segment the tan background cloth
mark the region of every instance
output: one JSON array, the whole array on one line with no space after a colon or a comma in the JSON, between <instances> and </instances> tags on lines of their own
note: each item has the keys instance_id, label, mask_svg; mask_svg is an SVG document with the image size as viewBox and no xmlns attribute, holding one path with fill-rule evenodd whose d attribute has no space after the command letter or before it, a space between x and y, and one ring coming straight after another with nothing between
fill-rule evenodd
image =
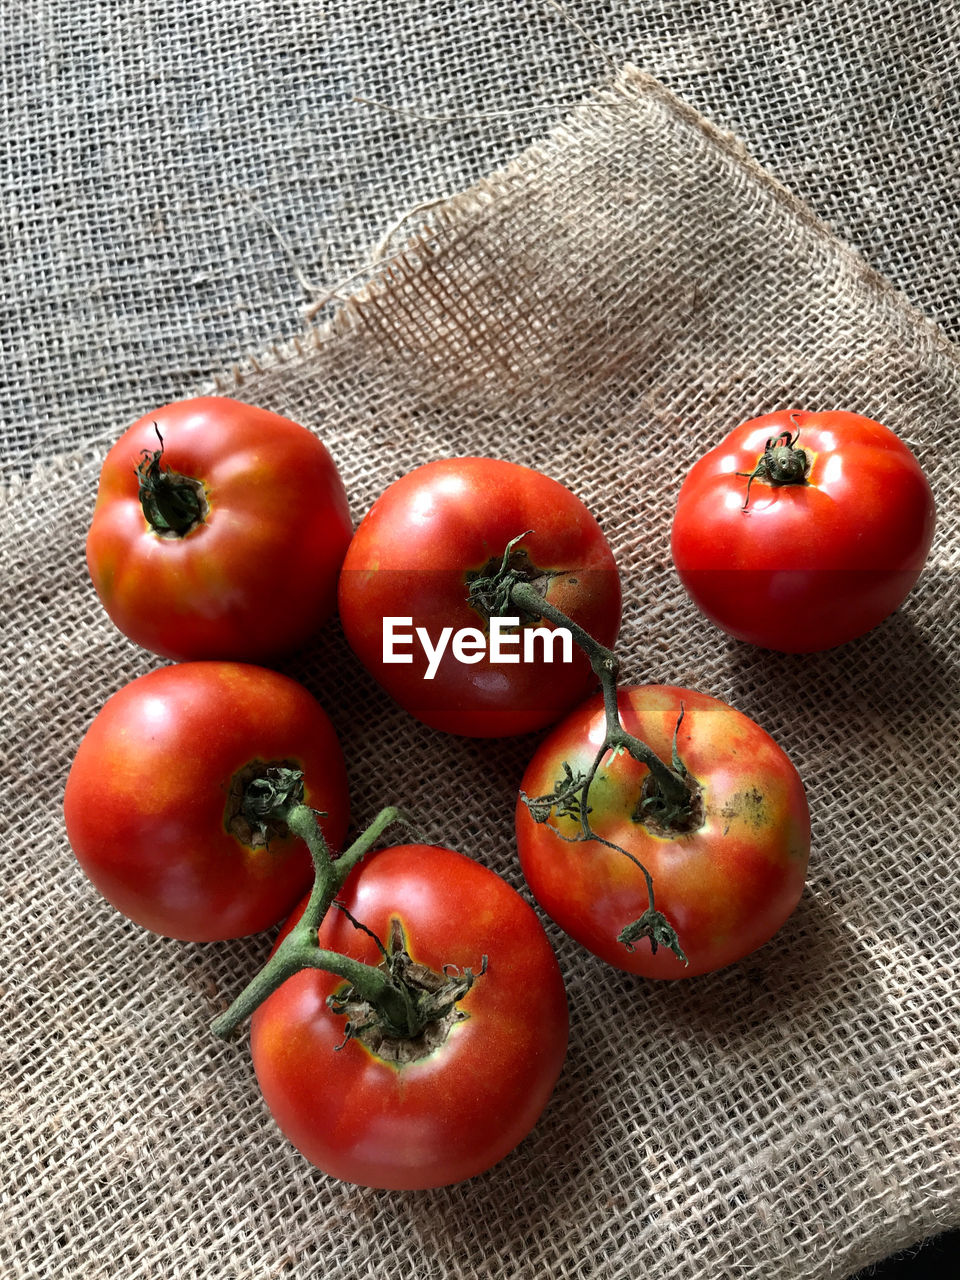
<instances>
[{"instance_id":1,"label":"tan background cloth","mask_svg":"<svg viewBox=\"0 0 960 1280\"><path fill-rule=\"evenodd\" d=\"M552 929L573 1007L571 1051L554 1100L532 1137L497 1169L462 1188L393 1196L335 1184L303 1163L266 1118L244 1048L214 1043L206 1023L262 957L265 940L194 947L148 936L103 905L76 870L58 823L61 785L79 734L111 690L153 664L107 625L82 571L82 546L100 459L123 421L72 433L71 447L24 465L5 502L4 724L7 732L5 1123L15 1171L4 1193L0 1262L14 1276L577 1276L839 1277L958 1218L956 874L951 850L956 822L956 483L951 465L960 378L951 345L740 152L643 76L628 71L522 159L430 215L431 233L315 337L281 348L219 385L315 427L338 457L358 518L387 483L414 464L460 451L497 454L538 466L579 492L601 521L622 564L627 602L622 648L628 678L686 683L736 703L789 750L808 787L815 826L810 882L799 910L774 943L740 966L687 984L648 985L605 969ZM796 660L726 642L686 602L668 565L667 536L672 498L690 458L740 419L780 404L857 409L887 422L911 444L932 477L942 516L930 568L904 610L873 634L837 652ZM412 809L435 838L463 848L520 884L511 835L512 793L535 740L493 745L440 737L408 721L354 668L334 626L290 669L331 711L350 757L355 816L362 822L386 799ZM157 368L119 395L108 374L102 404L115 406L163 380ZM70 415L41 407L33 421L62 431Z\"/></svg>"}]
</instances>

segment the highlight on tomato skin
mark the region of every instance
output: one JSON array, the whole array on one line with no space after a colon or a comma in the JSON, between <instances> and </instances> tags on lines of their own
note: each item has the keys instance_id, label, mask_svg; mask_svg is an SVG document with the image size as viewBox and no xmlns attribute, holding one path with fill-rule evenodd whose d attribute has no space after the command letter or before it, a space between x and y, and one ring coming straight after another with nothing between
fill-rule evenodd
<instances>
[{"instance_id":1,"label":"highlight on tomato skin","mask_svg":"<svg viewBox=\"0 0 960 1280\"><path fill-rule=\"evenodd\" d=\"M223 659L262 662L289 653L305 644L334 613L338 574L352 531L347 495L327 446L304 427L267 410L222 397L203 397L169 404L136 421L111 448L104 462L86 548L90 578L112 622L135 643L164 657L184 660Z\"/></svg>"},{"instance_id":2,"label":"highlight on tomato skin","mask_svg":"<svg viewBox=\"0 0 960 1280\"><path fill-rule=\"evenodd\" d=\"M342 752L330 719L310 693L291 678L255 665L211 661L162 666L130 682L111 697L94 718L75 755L64 792L65 831L82 870L99 892L128 918L158 934L188 941L216 941L259 933L282 920L313 879L313 863L305 845L285 831L268 827L259 830L244 815L242 799L272 768L302 769L306 802L323 812L322 825L331 847L339 849L349 820L347 776Z\"/></svg>"},{"instance_id":3,"label":"highlight on tomato skin","mask_svg":"<svg viewBox=\"0 0 960 1280\"><path fill-rule=\"evenodd\" d=\"M488 643L492 619L470 592L479 579L494 572L506 554L519 575L536 584L542 595L604 645L613 645L620 625L621 591L616 561L599 525L582 501L557 481L521 464L488 458L468 457L438 460L413 469L385 490L359 525L343 563L339 589L340 616L349 645L364 666L403 709L433 729L470 737L514 736L545 727L567 712L595 684L589 661L574 645L568 657L538 644L529 659L517 650L508 660L497 661ZM541 618L520 618L519 639L556 629ZM391 621L404 624L399 655L388 653ZM455 648L456 636L468 634L480 645L465 659ZM446 643L433 669L417 628L433 648Z\"/></svg>"},{"instance_id":4,"label":"highlight on tomato skin","mask_svg":"<svg viewBox=\"0 0 960 1280\"><path fill-rule=\"evenodd\" d=\"M320 928L319 945L375 966L382 960L374 934L383 944L398 927L413 961L438 973L471 969L475 978L450 1025L438 1031L434 1040L407 1053L395 1045L373 1048L360 1037L346 1038L345 1019L327 1003L343 989L343 980L318 969L301 970L275 990L252 1015L250 1051L264 1100L281 1130L306 1158L332 1177L364 1186L387 1189L422 1189L453 1184L478 1175L500 1161L528 1135L548 1103L562 1068L568 1037L567 1003L559 965L536 913L510 885L491 870L457 852L436 846L404 845L378 850L353 869L338 897L357 924L340 911L328 911ZM277 940L278 947L306 904L301 903Z\"/></svg>"},{"instance_id":5,"label":"highlight on tomato skin","mask_svg":"<svg viewBox=\"0 0 960 1280\"><path fill-rule=\"evenodd\" d=\"M694 464L679 490L670 545L678 575L689 596L707 618L736 639L786 653L816 652L847 643L874 628L902 604L918 580L929 553L935 529L935 503L929 483L911 450L888 427L856 413L779 411L741 424Z\"/></svg>"},{"instance_id":6,"label":"highlight on tomato skin","mask_svg":"<svg viewBox=\"0 0 960 1280\"><path fill-rule=\"evenodd\" d=\"M697 798L697 818L687 829L668 831L644 816L643 797L649 770L624 751L607 754L589 790L589 827L608 844L580 839L581 827L577 817L552 815L547 822L536 822L522 796L516 804L516 828L519 857L528 886L541 907L570 936L615 968L650 978L683 978L711 972L740 960L770 940L794 911L803 889L810 851L810 818L804 787L790 759L766 732L739 711L708 695L672 686L632 686L619 690L618 703L624 729L649 744L664 762L670 760L674 742ZM550 733L534 754L521 785L525 796L546 796L569 764L573 771L588 769L604 739L605 721L602 698L589 699ZM627 948L618 935L643 915L651 904L643 875L632 858L645 865L652 875L656 906L674 928L689 964L685 965L664 945L654 950L646 937Z\"/></svg>"}]
</instances>

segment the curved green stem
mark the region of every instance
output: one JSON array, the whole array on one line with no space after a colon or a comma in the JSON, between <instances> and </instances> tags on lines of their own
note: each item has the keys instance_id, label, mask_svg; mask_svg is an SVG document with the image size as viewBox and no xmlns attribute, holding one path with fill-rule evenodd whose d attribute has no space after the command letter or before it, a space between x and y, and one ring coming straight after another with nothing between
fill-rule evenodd
<instances>
[{"instance_id":1,"label":"curved green stem","mask_svg":"<svg viewBox=\"0 0 960 1280\"><path fill-rule=\"evenodd\" d=\"M423 843L423 836L405 813L397 807L390 806L382 809L375 818L353 843L341 854L336 863L337 868L346 868L342 876L344 880L349 872L377 842L389 826L396 824L402 827L419 843Z\"/></svg>"},{"instance_id":2,"label":"curved green stem","mask_svg":"<svg viewBox=\"0 0 960 1280\"><path fill-rule=\"evenodd\" d=\"M535 821L548 822L552 814L578 818L581 832L575 837L566 837L553 825L552 829L562 840L595 841L621 853L636 865L644 877L648 896L648 911L621 931L617 938L630 950L641 937L648 938L654 954L660 944L668 946L682 961L687 962L675 930L655 907L654 879L646 866L632 854L594 832L589 820L589 791L601 764L610 751L624 750L649 770L656 792L643 803L664 827L681 826L693 813L695 796L677 751L677 738L682 712L675 731L670 765L663 761L650 746L625 729L620 718L618 694L619 661L615 653L598 641L509 568L509 552L518 540L512 542L505 553L501 573L510 606L531 616L539 616L567 630L588 659L601 685L605 718L605 738L586 773L574 775L568 764L564 765L565 777L558 781L552 794L535 798L520 794Z\"/></svg>"},{"instance_id":3,"label":"curved green stem","mask_svg":"<svg viewBox=\"0 0 960 1280\"><path fill-rule=\"evenodd\" d=\"M556 625L567 628L578 646L587 656L602 688L606 723L605 743L600 757L608 750L622 749L648 768L654 777L666 807L672 811L680 812L690 804L692 798L689 784L684 773L665 763L647 744L625 730L620 719L617 688L620 663L614 652L602 645L560 610L548 602L526 582L518 581L510 588L510 599L516 606L534 614L538 613ZM597 760L592 773L600 766Z\"/></svg>"},{"instance_id":4,"label":"curved green stem","mask_svg":"<svg viewBox=\"0 0 960 1280\"><path fill-rule=\"evenodd\" d=\"M223 1014L211 1024L215 1034L226 1039L283 981L305 967L324 969L348 980L358 996L375 1008L392 1035L416 1035L418 1014L415 998L390 972L318 947L317 930L351 871L374 846L390 825L397 823L413 832L412 824L396 807L386 807L337 860L333 860L314 811L300 801L288 805L273 817L284 821L291 833L303 839L310 850L315 872L314 884L302 916L265 965Z\"/></svg>"},{"instance_id":5,"label":"curved green stem","mask_svg":"<svg viewBox=\"0 0 960 1280\"><path fill-rule=\"evenodd\" d=\"M509 600L520 609L536 616L540 616L570 631L574 641L587 656L595 673L605 686L612 680L614 688L619 670L619 660L614 652L598 642L581 626L542 596L537 590L524 580L517 580L510 585Z\"/></svg>"},{"instance_id":6,"label":"curved green stem","mask_svg":"<svg viewBox=\"0 0 960 1280\"><path fill-rule=\"evenodd\" d=\"M217 1017L210 1026L215 1035L225 1039L229 1038L237 1027L278 987L302 968L301 952L309 949L308 939L297 937L298 929L294 929L280 945L267 964L247 985L226 1011ZM309 938L311 930L303 930Z\"/></svg>"}]
</instances>

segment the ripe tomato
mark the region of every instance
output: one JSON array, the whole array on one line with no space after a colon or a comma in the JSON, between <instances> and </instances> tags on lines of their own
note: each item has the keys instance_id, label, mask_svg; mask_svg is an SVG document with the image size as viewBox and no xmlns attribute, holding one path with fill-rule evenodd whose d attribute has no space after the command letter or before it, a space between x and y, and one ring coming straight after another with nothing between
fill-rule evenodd
<instances>
[{"instance_id":1,"label":"ripe tomato","mask_svg":"<svg viewBox=\"0 0 960 1280\"><path fill-rule=\"evenodd\" d=\"M137 678L112 696L94 719L77 752L67 780L64 802L67 835L83 870L108 901L134 921L158 933L185 940L206 941L243 936L269 928L283 918L313 879L312 861L305 845L283 831L256 832L238 811L243 787L273 764L303 771L306 803L324 812L322 827L330 845L338 849L348 823L347 781L342 754L331 723L315 699L291 678L255 666L224 662L203 662L164 667Z\"/></svg>"},{"instance_id":2,"label":"ripe tomato","mask_svg":"<svg viewBox=\"0 0 960 1280\"><path fill-rule=\"evenodd\" d=\"M376 1188L427 1188L460 1181L482 1172L508 1154L532 1129L551 1095L565 1055L569 1027L565 994L557 961L535 912L507 883L490 870L449 849L410 844L377 851L352 871L338 897L357 921L387 945L392 921L399 921L410 958L434 971L470 968L478 977L457 1006L460 1017L428 1026L423 1043L345 1039L345 1018L329 1009L328 998L345 989L344 980L322 971L306 968L285 981L252 1015L251 1044L254 1066L265 1101L282 1131L309 1160L336 1178ZM318 933L319 945L375 966L382 959L374 939L334 909L326 915ZM281 935L278 944L303 910L303 902Z\"/></svg>"},{"instance_id":3,"label":"ripe tomato","mask_svg":"<svg viewBox=\"0 0 960 1280\"><path fill-rule=\"evenodd\" d=\"M87 561L93 583L111 619L132 641L171 659L225 658L260 661L303 645L334 611L338 572L352 532L344 486L327 448L306 429L271 412L224 398L210 396L171 404L135 422L109 452L102 468L97 501L87 541Z\"/></svg>"},{"instance_id":4,"label":"ripe tomato","mask_svg":"<svg viewBox=\"0 0 960 1280\"><path fill-rule=\"evenodd\" d=\"M679 755L698 796L691 829L671 832L645 822L640 809L647 769L625 752L607 755L591 786L589 822L594 834L630 852L653 876L655 905L674 928L690 964L686 966L663 945L654 954L648 939L640 940L632 951L617 939L620 931L643 915L649 904L645 880L638 867L622 853L596 841L569 842L581 829L577 818L551 816L547 825L535 822L521 798L516 815L518 849L523 872L537 901L564 931L611 965L650 978L693 976L718 969L744 957L770 939L792 912L801 894L809 856L810 824L804 789L793 765L769 735L743 714L706 694L670 686L638 686L619 690L618 701L623 727L670 763L674 731ZM575 771L587 771L606 735L602 698L592 698L556 727L538 749L523 778L522 789L530 797L550 794L566 763Z\"/></svg>"},{"instance_id":5,"label":"ripe tomato","mask_svg":"<svg viewBox=\"0 0 960 1280\"><path fill-rule=\"evenodd\" d=\"M935 511L930 487L913 454L889 429L869 419L850 412L783 412L769 414L741 425L695 464L680 490L672 531L672 553L682 584L704 614L733 637L783 652L812 652L842 644L873 628L901 604L920 574L933 538ZM779 465L794 479L771 483ZM761 474L755 473L772 440Z\"/></svg>"},{"instance_id":6,"label":"ripe tomato","mask_svg":"<svg viewBox=\"0 0 960 1280\"><path fill-rule=\"evenodd\" d=\"M537 646L531 660L523 660L521 640L542 628L551 633L555 628L540 619L525 618L509 661L493 661L489 647L489 618L467 600L471 580L499 568L510 541L524 535L509 562L551 602L603 644L611 646L620 626L620 586L615 561L597 522L579 499L557 482L525 466L483 458L461 458L432 462L407 474L387 489L359 526L344 562L339 591L340 613L348 641L360 660L402 707L431 727L467 736L492 737L526 733L553 722L589 690L594 680L588 661L574 645L568 662L558 646L551 661L545 661L545 647ZM474 651L460 658L449 642L433 675L422 642L413 635L418 626L436 648L445 634L473 633ZM405 620L412 641L394 651L407 661L385 661L384 632L390 618Z\"/></svg>"}]
</instances>

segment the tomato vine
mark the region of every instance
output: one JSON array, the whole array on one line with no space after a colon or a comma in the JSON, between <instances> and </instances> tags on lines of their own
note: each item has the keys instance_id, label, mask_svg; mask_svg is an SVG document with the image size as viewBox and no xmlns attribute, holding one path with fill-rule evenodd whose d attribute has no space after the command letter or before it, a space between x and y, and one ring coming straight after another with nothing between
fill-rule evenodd
<instances>
[{"instance_id":1,"label":"tomato vine","mask_svg":"<svg viewBox=\"0 0 960 1280\"><path fill-rule=\"evenodd\" d=\"M375 967L319 946L318 929L348 876L391 825L397 824L416 834L410 821L397 807L384 807L373 821L337 859L333 859L314 810L304 804L302 774L297 770L278 768L249 789L245 803L249 820L282 824L307 844L313 861L316 879L302 914L265 965L227 1009L211 1024L214 1034L228 1039L241 1023L287 979L303 969L316 968L336 975L349 982L350 996L339 1003L356 1000L367 1006L387 1037L409 1039L417 1038L428 1024L445 1016L470 989L476 976L469 968L425 989L421 982L410 982L410 960L400 936L392 938L390 952L376 939L385 963ZM344 1030L349 1039L357 1030L349 1021Z\"/></svg>"},{"instance_id":2,"label":"tomato vine","mask_svg":"<svg viewBox=\"0 0 960 1280\"><path fill-rule=\"evenodd\" d=\"M661 944L667 947L683 962L687 960L675 929L655 904L655 886L648 868L632 853L598 835L590 825L589 793L600 765L609 752L624 751L649 769L652 782L641 802L647 816L668 831L683 831L695 820L697 793L677 752L675 732L670 765L666 764L645 742L625 730L620 717L617 694L620 663L615 651L599 643L584 629L541 595L512 561L513 551L527 534L520 534L508 543L498 569L493 574L475 579L469 589L472 601L482 601L484 611L504 615L512 611L543 618L570 631L575 642L587 656L602 688L606 733L588 769L574 772L565 761L563 774L549 794L531 797L521 791L521 796L535 822L547 825L552 815L577 817L581 830L571 838L552 828L561 839L573 842L595 841L617 850L638 867L646 882L649 905L643 915L623 928L617 938L628 946L648 937L654 955Z\"/></svg>"}]
</instances>

